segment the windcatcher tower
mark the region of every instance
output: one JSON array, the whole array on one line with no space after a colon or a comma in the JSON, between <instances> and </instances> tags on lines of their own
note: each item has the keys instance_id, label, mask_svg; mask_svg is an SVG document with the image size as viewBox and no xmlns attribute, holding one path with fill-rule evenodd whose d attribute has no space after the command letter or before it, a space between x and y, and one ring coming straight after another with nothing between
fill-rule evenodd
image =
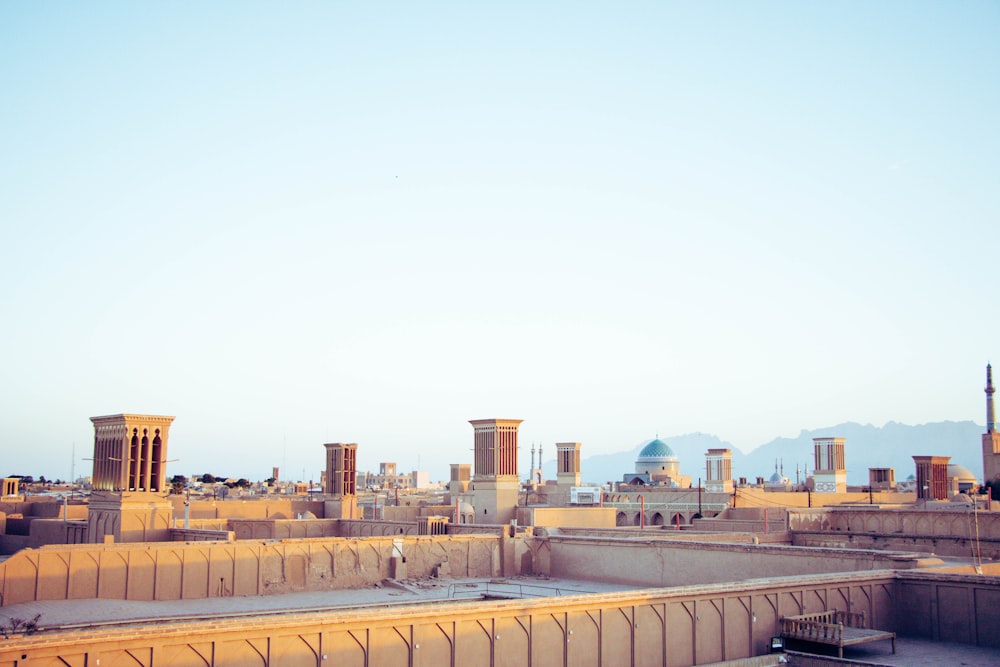
<instances>
[{"instance_id":1,"label":"windcatcher tower","mask_svg":"<svg viewBox=\"0 0 1000 667\"><path fill-rule=\"evenodd\" d=\"M159 493L167 490L166 479L167 446L170 426L174 416L165 416L130 414L118 414L91 418L95 431L92 483L94 490L118 492L126 491Z\"/></svg>"},{"instance_id":2,"label":"windcatcher tower","mask_svg":"<svg viewBox=\"0 0 1000 667\"><path fill-rule=\"evenodd\" d=\"M325 518L358 518L356 493L357 473L356 457L357 451L357 443L328 443L324 445L326 452L326 470L324 492L328 497L325 503Z\"/></svg>"},{"instance_id":3,"label":"windcatcher tower","mask_svg":"<svg viewBox=\"0 0 1000 667\"><path fill-rule=\"evenodd\" d=\"M706 477L705 490L710 493L733 493L732 468L732 451L726 448L707 449L706 458Z\"/></svg>"},{"instance_id":4,"label":"windcatcher tower","mask_svg":"<svg viewBox=\"0 0 1000 667\"><path fill-rule=\"evenodd\" d=\"M557 485L567 487L580 486L581 474L581 443L557 443Z\"/></svg>"},{"instance_id":5,"label":"windcatcher tower","mask_svg":"<svg viewBox=\"0 0 1000 667\"><path fill-rule=\"evenodd\" d=\"M476 523L493 524L504 524L515 518L520 488L520 481L518 473L518 429L523 420L503 419L481 419L468 422L474 427L474 472L471 488L474 492L474 503L476 514Z\"/></svg>"},{"instance_id":6,"label":"windcatcher tower","mask_svg":"<svg viewBox=\"0 0 1000 667\"><path fill-rule=\"evenodd\" d=\"M992 378L992 369L989 363L986 368L987 374L987 382L985 387L987 412L986 417L986 432L982 436L982 450L983 454L984 482L989 482L1000 477L1000 433L996 432L994 401L994 388Z\"/></svg>"},{"instance_id":7,"label":"windcatcher tower","mask_svg":"<svg viewBox=\"0 0 1000 667\"><path fill-rule=\"evenodd\" d=\"M816 493L845 493L847 485L846 480L847 472L845 462L845 439L837 437L825 437L821 438L813 438L814 446L814 489Z\"/></svg>"},{"instance_id":8,"label":"windcatcher tower","mask_svg":"<svg viewBox=\"0 0 1000 667\"><path fill-rule=\"evenodd\" d=\"M166 498L169 488L166 481L167 447L173 416L123 414L91 417L95 432L94 440L92 486L94 490L88 508L88 541L92 543L162 541L169 539L173 508Z\"/></svg>"}]
</instances>

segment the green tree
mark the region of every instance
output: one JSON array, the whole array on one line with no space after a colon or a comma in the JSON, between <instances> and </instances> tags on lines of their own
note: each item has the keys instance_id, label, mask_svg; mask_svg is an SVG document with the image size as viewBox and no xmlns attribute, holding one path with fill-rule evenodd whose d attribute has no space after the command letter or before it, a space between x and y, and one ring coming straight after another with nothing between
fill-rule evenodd
<instances>
[{"instance_id":1,"label":"green tree","mask_svg":"<svg viewBox=\"0 0 1000 667\"><path fill-rule=\"evenodd\" d=\"M209 473L206 473L201 476L201 482L207 484L213 484L218 480L215 476Z\"/></svg>"},{"instance_id":2,"label":"green tree","mask_svg":"<svg viewBox=\"0 0 1000 667\"><path fill-rule=\"evenodd\" d=\"M171 480L171 494L180 494L184 492L184 489L187 483L187 478L182 475L174 475Z\"/></svg>"}]
</instances>

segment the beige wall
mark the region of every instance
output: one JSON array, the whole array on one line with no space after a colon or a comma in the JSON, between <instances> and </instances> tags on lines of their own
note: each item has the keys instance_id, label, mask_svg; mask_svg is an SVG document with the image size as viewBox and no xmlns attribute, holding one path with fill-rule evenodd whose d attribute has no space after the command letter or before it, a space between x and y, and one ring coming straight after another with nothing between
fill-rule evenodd
<instances>
[{"instance_id":1,"label":"beige wall","mask_svg":"<svg viewBox=\"0 0 1000 667\"><path fill-rule=\"evenodd\" d=\"M246 518L270 518L279 513L285 518L292 519L308 511L318 518L325 518L325 500L286 498L279 499L270 497L250 500L239 499L227 500L190 500L190 519ZM167 498L173 505L175 519L183 519L185 495L171 495Z\"/></svg>"},{"instance_id":2,"label":"beige wall","mask_svg":"<svg viewBox=\"0 0 1000 667\"><path fill-rule=\"evenodd\" d=\"M419 667L454 665L557 667L693 665L743 658L768 652L769 638L778 632L780 617L837 608L864 611L875 627L942 638L966 638L987 646L1000 646L998 616L995 612L959 631L959 621L971 621L1000 591L997 582L980 577L960 576L929 577L881 572L638 591L599 595L356 610L311 614L291 614L200 623L179 623L118 632L77 632L12 639L0 644L0 667L12 667L27 655L31 665L141 665L164 667L199 665L361 666L365 665ZM935 614L921 614L923 609L937 609Z\"/></svg>"},{"instance_id":3,"label":"beige wall","mask_svg":"<svg viewBox=\"0 0 1000 667\"><path fill-rule=\"evenodd\" d=\"M747 578L759 578L916 567L928 563L914 554L896 554L850 549L810 549L782 546L760 545L744 545L658 540L592 538L555 535L535 542L533 553L535 571L555 577L604 581L627 585L658 587L717 583ZM931 559L933 563L940 564L939 559Z\"/></svg>"},{"instance_id":4,"label":"beige wall","mask_svg":"<svg viewBox=\"0 0 1000 667\"><path fill-rule=\"evenodd\" d=\"M310 590L331 590L366 586L392 576L390 565L392 538L345 539L325 538L260 543L256 541L226 543L222 542L57 546L19 552L0 564L0 592L3 606L26 601L97 598L141 600L163 600L245 595L262 595ZM453 576L488 577L502 574L502 539L487 536L403 537L408 576L428 577L440 563L447 562Z\"/></svg>"},{"instance_id":5,"label":"beige wall","mask_svg":"<svg viewBox=\"0 0 1000 667\"><path fill-rule=\"evenodd\" d=\"M530 526L549 527L606 528L614 528L616 512L613 508L597 507L576 508L554 507L528 507L519 509L518 516L519 525Z\"/></svg>"},{"instance_id":6,"label":"beige wall","mask_svg":"<svg viewBox=\"0 0 1000 667\"><path fill-rule=\"evenodd\" d=\"M1000 559L1000 512L973 512L971 508L960 507L944 510L913 509L909 508L889 509L859 507L855 508L846 507L790 511L789 522L794 544L804 546L841 547L872 549L923 550L951 556L972 556L974 544L983 559Z\"/></svg>"}]
</instances>

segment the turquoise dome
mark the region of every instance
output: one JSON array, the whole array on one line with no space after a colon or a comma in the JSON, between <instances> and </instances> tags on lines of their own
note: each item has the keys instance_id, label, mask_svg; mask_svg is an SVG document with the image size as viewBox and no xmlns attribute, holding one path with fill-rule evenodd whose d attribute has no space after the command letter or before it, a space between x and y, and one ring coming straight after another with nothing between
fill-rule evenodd
<instances>
[{"instance_id":1,"label":"turquoise dome","mask_svg":"<svg viewBox=\"0 0 1000 667\"><path fill-rule=\"evenodd\" d=\"M655 458L656 459L675 458L675 455L671 448L664 442L658 438L652 440L644 446L639 455L639 459Z\"/></svg>"}]
</instances>

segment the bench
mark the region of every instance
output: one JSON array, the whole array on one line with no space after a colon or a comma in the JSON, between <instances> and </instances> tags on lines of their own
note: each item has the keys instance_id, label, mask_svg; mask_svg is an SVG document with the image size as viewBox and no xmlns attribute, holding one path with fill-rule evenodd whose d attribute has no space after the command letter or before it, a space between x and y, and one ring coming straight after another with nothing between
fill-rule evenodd
<instances>
[{"instance_id":1,"label":"bench","mask_svg":"<svg viewBox=\"0 0 1000 667\"><path fill-rule=\"evenodd\" d=\"M866 628L865 612L851 612L834 610L781 618L781 634L782 638L835 646L838 650L838 658L843 658L843 647L889 639L892 643L892 653L895 654L895 633Z\"/></svg>"}]
</instances>

